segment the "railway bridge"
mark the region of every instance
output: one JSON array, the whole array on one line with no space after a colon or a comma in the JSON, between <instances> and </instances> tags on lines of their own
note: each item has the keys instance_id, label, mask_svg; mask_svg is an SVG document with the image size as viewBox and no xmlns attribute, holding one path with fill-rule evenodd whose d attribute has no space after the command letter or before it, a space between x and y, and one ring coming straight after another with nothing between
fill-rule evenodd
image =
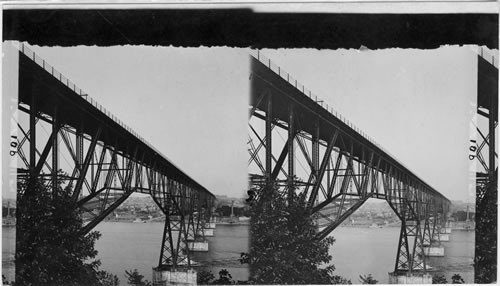
<instances>
[{"instance_id":1,"label":"railway bridge","mask_svg":"<svg viewBox=\"0 0 500 286\"><path fill-rule=\"evenodd\" d=\"M277 186L282 193L305 192L308 197L308 206L313 214L318 217L319 225L317 239L323 239L334 230L369 198L385 200L400 219L401 226L394 271L390 275L389 282L398 284L415 283L424 284L431 283L431 277L427 272L429 268L426 262L425 256L444 256L444 249L440 243L447 240L450 229L446 227L450 206L449 200L419 177L362 131L321 101L289 74L256 50L251 56L249 135L248 141L250 184L260 192L264 192L272 186ZM305 172L299 173L296 166L302 162L305 166Z\"/></svg>"},{"instance_id":2,"label":"railway bridge","mask_svg":"<svg viewBox=\"0 0 500 286\"><path fill-rule=\"evenodd\" d=\"M62 182L71 187L70 192L86 222L79 233L85 235L135 192L150 195L165 215L165 222L158 264L153 273L153 280L156 284L185 282L196 283L196 273L189 270L193 265L190 251L208 251L208 243L204 237L212 234L215 226L212 214L215 197L212 193L183 171L143 138L23 44L20 44L18 54L18 95L17 110L12 122L18 133L11 133L11 150L10 155L18 159L17 177L30 181L43 180L53 187L52 191ZM19 195L31 195L29 187L25 193Z\"/></svg>"}]
</instances>

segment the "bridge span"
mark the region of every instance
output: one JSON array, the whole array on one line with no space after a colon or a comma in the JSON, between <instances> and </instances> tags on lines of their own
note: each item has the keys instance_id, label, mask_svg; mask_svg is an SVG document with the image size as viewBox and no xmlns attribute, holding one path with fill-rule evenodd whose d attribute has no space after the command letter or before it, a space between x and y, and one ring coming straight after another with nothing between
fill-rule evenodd
<instances>
[{"instance_id":1,"label":"bridge span","mask_svg":"<svg viewBox=\"0 0 500 286\"><path fill-rule=\"evenodd\" d=\"M444 249L440 247L450 207L450 201L404 165L362 131L321 101L294 78L256 50L251 55L249 130L248 148L249 156L250 184L260 192L265 192L277 185L282 192L305 192L308 197L308 204L313 214L319 218L319 229L316 239L323 239L337 227L368 199L373 198L385 200L401 220L401 227L396 260L391 282L398 283L410 282L404 277L412 277L421 283L428 283L430 278L427 274L426 255L444 255ZM299 175L296 167L301 162L305 163L306 172ZM284 144L280 143L280 136Z\"/></svg>"},{"instance_id":2,"label":"bridge span","mask_svg":"<svg viewBox=\"0 0 500 286\"><path fill-rule=\"evenodd\" d=\"M24 178L30 181L40 179L50 182L54 189L63 181L70 189L86 222L80 233L84 235L90 231L134 192L150 195L166 217L158 266L159 278L165 271L186 269L192 267L189 251L208 249L208 243L205 239L205 232L210 233L215 224L211 221L215 197L212 193L184 172L137 133L112 114L23 44L19 46L18 99L18 111L15 119L18 131L16 135L11 136L11 146L16 146L16 150L10 154L18 157L18 178ZM32 195L28 188L26 192L18 195Z\"/></svg>"}]
</instances>

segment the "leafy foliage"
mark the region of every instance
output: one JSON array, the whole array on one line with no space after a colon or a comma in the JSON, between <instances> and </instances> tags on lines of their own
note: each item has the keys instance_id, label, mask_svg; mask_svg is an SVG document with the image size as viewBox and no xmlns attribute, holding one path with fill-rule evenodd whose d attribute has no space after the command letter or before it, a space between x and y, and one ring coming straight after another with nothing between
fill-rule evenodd
<instances>
[{"instance_id":1,"label":"leafy foliage","mask_svg":"<svg viewBox=\"0 0 500 286\"><path fill-rule=\"evenodd\" d=\"M201 285L229 285L236 284L236 283L232 278L231 274L225 269L223 269L219 271L219 278L217 279L216 280L214 274L210 271L202 271L198 273L198 276L197 283ZM241 282L243 281L239 281L237 282ZM240 284L242 283L237 283Z\"/></svg>"},{"instance_id":2,"label":"leafy foliage","mask_svg":"<svg viewBox=\"0 0 500 286\"><path fill-rule=\"evenodd\" d=\"M119 278L117 276L105 271L99 271L98 275L99 279L99 285L104 286L116 286L120 284Z\"/></svg>"},{"instance_id":3,"label":"leafy foliage","mask_svg":"<svg viewBox=\"0 0 500 286\"><path fill-rule=\"evenodd\" d=\"M100 237L100 233L94 231L83 237L79 232L82 227L83 222L77 211L76 201L71 198L71 185L63 191L60 183L54 192L51 192L52 187L40 180L36 180L29 183L25 180L20 180L18 184L16 243L15 265L16 269L16 285L100 285L99 269L100 261L95 259L97 252L94 247L95 241Z\"/></svg>"},{"instance_id":4,"label":"leafy foliage","mask_svg":"<svg viewBox=\"0 0 500 286\"><path fill-rule=\"evenodd\" d=\"M125 271L126 276L128 280L128 284L130 285L139 286L151 286L152 284L148 280L144 280L143 282L144 276L139 273L137 269L135 269L133 270Z\"/></svg>"},{"instance_id":5,"label":"leafy foliage","mask_svg":"<svg viewBox=\"0 0 500 286\"><path fill-rule=\"evenodd\" d=\"M432 277L432 284L447 284L448 282L443 274L437 274Z\"/></svg>"},{"instance_id":6,"label":"leafy foliage","mask_svg":"<svg viewBox=\"0 0 500 286\"><path fill-rule=\"evenodd\" d=\"M332 277L331 275L330 283L333 284L352 284L351 280L350 280L338 275L333 275Z\"/></svg>"},{"instance_id":7,"label":"leafy foliage","mask_svg":"<svg viewBox=\"0 0 500 286\"><path fill-rule=\"evenodd\" d=\"M226 269L222 269L219 273L219 279L215 280L214 283L215 284L227 285L234 284L234 282L231 275Z\"/></svg>"},{"instance_id":8,"label":"leafy foliage","mask_svg":"<svg viewBox=\"0 0 500 286\"><path fill-rule=\"evenodd\" d=\"M475 218L476 222L476 228L474 268L474 282L483 284L496 282L497 278L497 213L498 209L497 202L497 193L498 189L497 182L497 170L493 179L485 184L477 186L476 191L476 214Z\"/></svg>"},{"instance_id":9,"label":"leafy foliage","mask_svg":"<svg viewBox=\"0 0 500 286\"><path fill-rule=\"evenodd\" d=\"M331 236L319 241L315 237L317 232L313 217L308 207L305 194L293 195L288 199L273 188L264 191L259 201L252 205L252 211L250 254L242 254L240 262L250 264L251 277L250 282L258 284L324 284L343 283L350 284L349 280L333 275L335 267L329 264L332 258L328 253L329 248L335 241Z\"/></svg>"},{"instance_id":10,"label":"leafy foliage","mask_svg":"<svg viewBox=\"0 0 500 286\"><path fill-rule=\"evenodd\" d=\"M214 274L210 271L201 271L197 273L197 284L202 285L211 285L215 279L215 278Z\"/></svg>"},{"instance_id":11,"label":"leafy foliage","mask_svg":"<svg viewBox=\"0 0 500 286\"><path fill-rule=\"evenodd\" d=\"M451 278L452 280L452 284L463 284L465 283L462 277L458 274L454 274Z\"/></svg>"},{"instance_id":12,"label":"leafy foliage","mask_svg":"<svg viewBox=\"0 0 500 286\"><path fill-rule=\"evenodd\" d=\"M377 284L378 282L378 280L375 280L372 276L372 274L367 274L369 275L362 275L364 276L360 275L359 278L360 276L360 282L363 284Z\"/></svg>"}]
</instances>

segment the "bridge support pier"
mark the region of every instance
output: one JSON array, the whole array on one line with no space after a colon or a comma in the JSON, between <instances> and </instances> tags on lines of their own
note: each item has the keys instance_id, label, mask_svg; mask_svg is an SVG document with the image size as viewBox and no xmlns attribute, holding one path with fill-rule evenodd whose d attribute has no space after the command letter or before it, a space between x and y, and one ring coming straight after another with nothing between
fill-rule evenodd
<instances>
[{"instance_id":1,"label":"bridge support pier","mask_svg":"<svg viewBox=\"0 0 500 286\"><path fill-rule=\"evenodd\" d=\"M204 228L204 236L207 237L213 237L214 235L214 229L210 228Z\"/></svg>"},{"instance_id":2,"label":"bridge support pier","mask_svg":"<svg viewBox=\"0 0 500 286\"><path fill-rule=\"evenodd\" d=\"M197 285L197 272L192 269L169 269L161 267L154 267L153 270L153 276L152 282L154 286L180 285L183 286L192 286Z\"/></svg>"},{"instance_id":3,"label":"bridge support pier","mask_svg":"<svg viewBox=\"0 0 500 286\"><path fill-rule=\"evenodd\" d=\"M443 227L440 229L441 233L442 234L450 234L451 232L451 227Z\"/></svg>"},{"instance_id":4,"label":"bridge support pier","mask_svg":"<svg viewBox=\"0 0 500 286\"><path fill-rule=\"evenodd\" d=\"M435 246L425 246L424 249L424 253L426 256L433 257L444 257L444 247L442 246L437 245Z\"/></svg>"},{"instance_id":5,"label":"bridge support pier","mask_svg":"<svg viewBox=\"0 0 500 286\"><path fill-rule=\"evenodd\" d=\"M188 247L190 251L195 252L208 252L209 248L208 243L209 242L205 240L203 241L188 241Z\"/></svg>"},{"instance_id":6,"label":"bridge support pier","mask_svg":"<svg viewBox=\"0 0 500 286\"><path fill-rule=\"evenodd\" d=\"M448 242L449 240L449 234L440 234L439 236L435 235L433 236L433 240L435 241Z\"/></svg>"},{"instance_id":7,"label":"bridge support pier","mask_svg":"<svg viewBox=\"0 0 500 286\"><path fill-rule=\"evenodd\" d=\"M430 274L424 273L415 272L409 273L403 273L391 272L393 273L389 273L389 283L387 284L432 284L432 277Z\"/></svg>"},{"instance_id":8,"label":"bridge support pier","mask_svg":"<svg viewBox=\"0 0 500 286\"><path fill-rule=\"evenodd\" d=\"M212 216L212 217L209 218L208 222L205 223L205 228L208 229L215 229L216 227L216 218Z\"/></svg>"},{"instance_id":9,"label":"bridge support pier","mask_svg":"<svg viewBox=\"0 0 500 286\"><path fill-rule=\"evenodd\" d=\"M189 217L188 222L187 220L188 225L187 238L188 250L192 252L207 252L209 247L208 242L205 238L205 231L203 226L205 223L204 217L202 213L197 214Z\"/></svg>"}]
</instances>

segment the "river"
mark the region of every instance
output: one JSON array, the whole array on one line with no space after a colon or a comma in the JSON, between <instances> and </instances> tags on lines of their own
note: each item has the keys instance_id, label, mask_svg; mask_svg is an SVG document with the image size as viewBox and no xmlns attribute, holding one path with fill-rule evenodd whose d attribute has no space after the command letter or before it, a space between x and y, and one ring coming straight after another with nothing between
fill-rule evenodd
<instances>
[{"instance_id":1,"label":"river","mask_svg":"<svg viewBox=\"0 0 500 286\"><path fill-rule=\"evenodd\" d=\"M336 241L330 251L336 270L336 274L348 278L355 284L359 284L359 275L372 274L375 279L384 284L388 282L388 272L393 272L399 235L399 228L362 228L340 227L332 233ZM103 222L95 228L103 234L95 245L99 252L98 257L102 263L101 268L116 274L120 280L122 285L126 285L125 270L136 268L146 279L151 281L152 273L152 267L158 264L163 223L139 223ZM450 283L452 274L458 273L463 277L466 283L473 283L473 272L472 263L474 251L474 232L454 230L450 235L450 242L443 242L445 249L445 257L435 258L429 258L428 264L441 270ZM233 259L239 257L240 253L248 250L248 226L222 225L217 225L215 236L209 238L209 253L195 253L193 259L199 261ZM13 262L15 231L15 227L2 227L2 274L6 276L8 280L13 280L14 276ZM217 274L219 269L227 268L235 280L245 280L248 276L248 270L235 262L234 267L215 267L211 271Z\"/></svg>"},{"instance_id":2,"label":"river","mask_svg":"<svg viewBox=\"0 0 500 286\"><path fill-rule=\"evenodd\" d=\"M397 248L400 231L399 227L376 228L340 227L330 233L336 240L329 252L333 257L332 261L336 268L336 273L351 280L355 285L360 283L359 276L370 274L381 283L388 284L388 273L394 271L397 252ZM449 283L451 280L451 276L456 273L460 274L468 284L472 284L474 280L474 273L472 264L474 255L474 231L467 231L453 230L450 235L450 242L442 242L445 252L445 257L431 257L427 258L427 264L438 270L430 274L444 274Z\"/></svg>"}]
</instances>

